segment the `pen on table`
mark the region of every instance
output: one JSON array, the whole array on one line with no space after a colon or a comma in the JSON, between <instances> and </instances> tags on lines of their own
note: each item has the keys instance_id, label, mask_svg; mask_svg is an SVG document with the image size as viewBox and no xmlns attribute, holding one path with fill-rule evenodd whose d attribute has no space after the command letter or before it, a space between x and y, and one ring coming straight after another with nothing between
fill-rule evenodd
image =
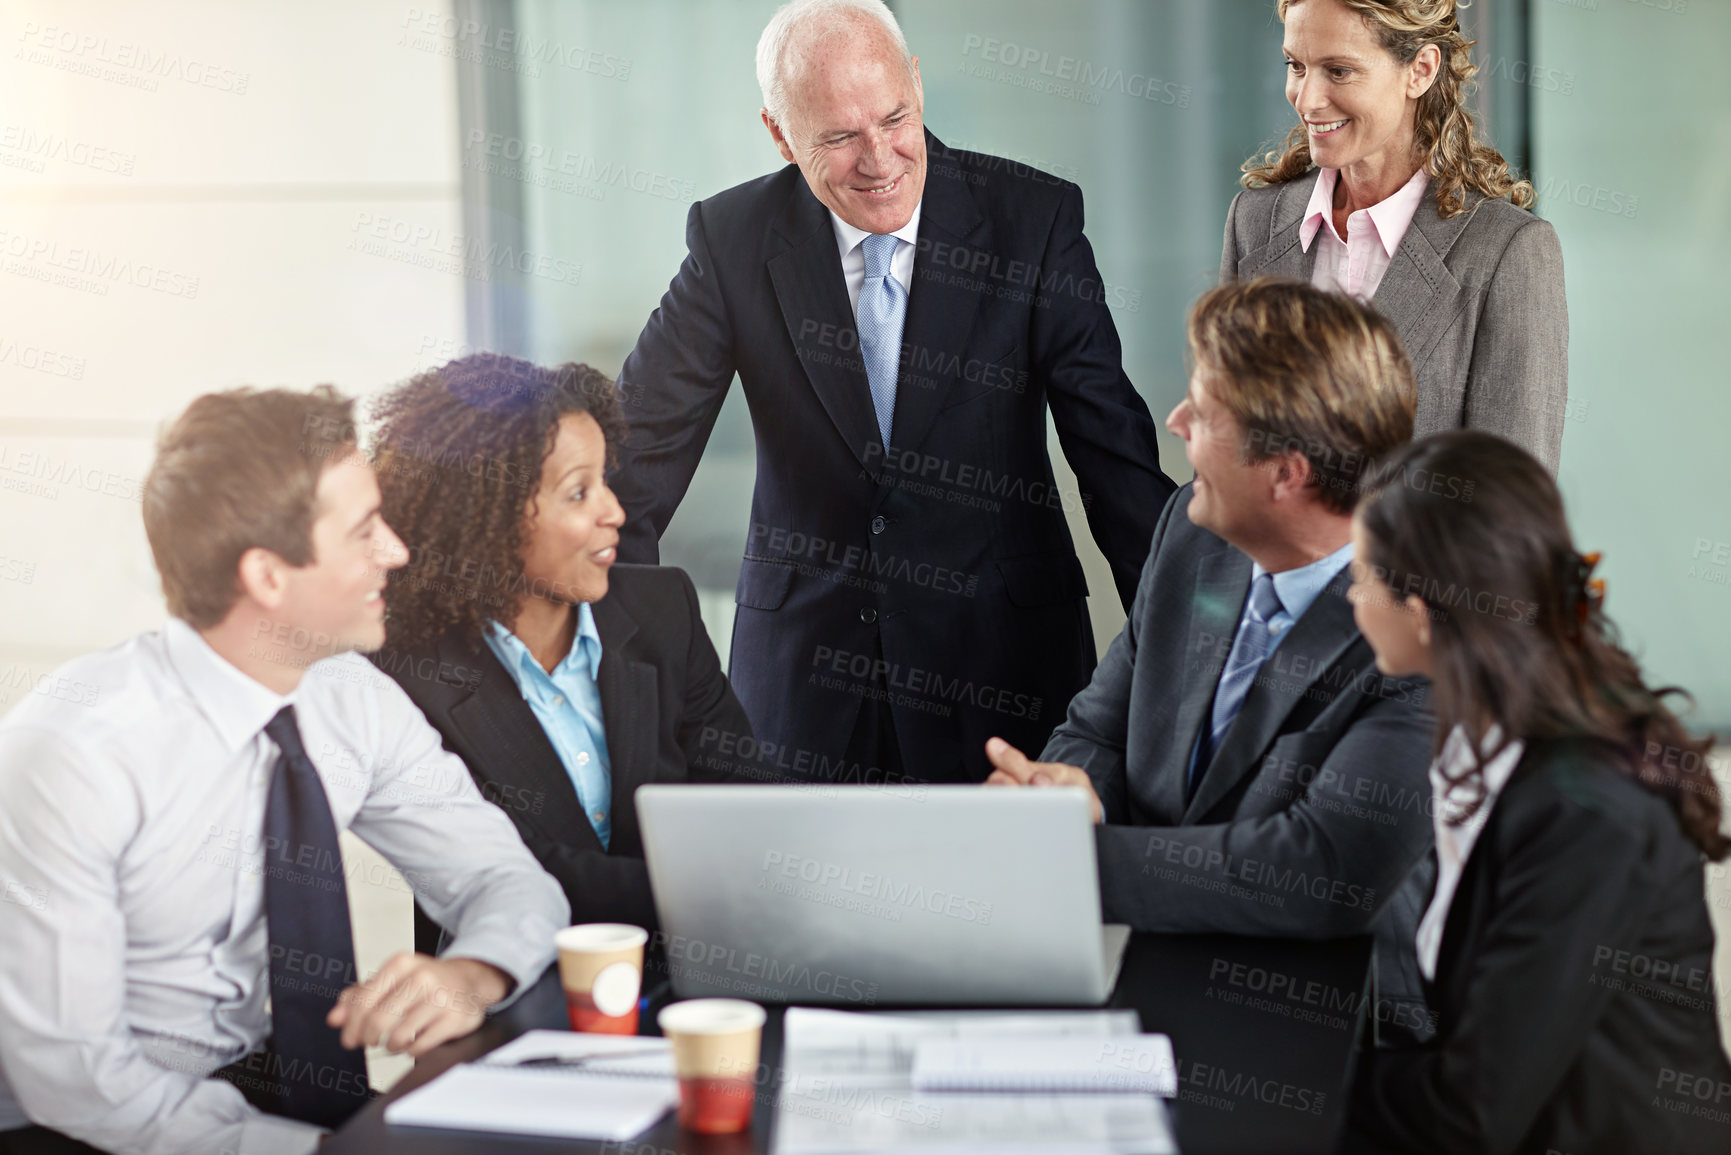
<instances>
[{"instance_id":1,"label":"pen on table","mask_svg":"<svg viewBox=\"0 0 1731 1155\"><path fill-rule=\"evenodd\" d=\"M635 1051L597 1052L572 1056L538 1056L517 1061L512 1065L520 1067L567 1067L582 1066L594 1061L622 1060L664 1056L668 1053L662 1048Z\"/></svg>"}]
</instances>

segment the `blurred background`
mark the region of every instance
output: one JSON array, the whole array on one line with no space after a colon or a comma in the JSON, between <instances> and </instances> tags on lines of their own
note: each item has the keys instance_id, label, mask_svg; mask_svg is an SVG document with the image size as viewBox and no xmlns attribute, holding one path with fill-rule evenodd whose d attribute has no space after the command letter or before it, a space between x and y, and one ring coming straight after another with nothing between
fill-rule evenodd
<instances>
[{"instance_id":1,"label":"blurred background","mask_svg":"<svg viewBox=\"0 0 1731 1155\"><path fill-rule=\"evenodd\" d=\"M362 396L473 349L590 363L614 375L680 263L688 204L782 164L759 120L752 51L774 0L290 0L8 3L0 12L0 713L64 660L158 625L164 612L138 509L156 430L198 393L240 385L334 385ZM1731 267L1731 94L1718 66L1731 26L1726 0L1478 0L1466 13L1482 75L1476 104L1491 141L1531 177L1563 244L1571 322L1570 399L1560 478L1581 548L1603 550L1609 609L1653 678L1691 690L1697 727L1731 734L1731 399L1725 270ZM922 67L928 127L947 144L1006 156L1078 183L1132 380L1158 419L1184 393L1183 309L1217 278L1223 222L1242 160L1290 127L1272 0L891 0ZM695 576L710 631L725 658L753 473L751 423L737 389L724 409L693 487L663 543L663 558ZM407 936L401 890L356 899L364 952L381 952ZM1124 620L1102 560L1076 524L1102 646ZM1061 56L1088 63L1094 86L1052 78ZM1162 432L1167 473L1187 479L1181 444ZM1731 927L1731 889L1715 868L1722 941ZM1074 485L1052 440L1061 487Z\"/></svg>"}]
</instances>

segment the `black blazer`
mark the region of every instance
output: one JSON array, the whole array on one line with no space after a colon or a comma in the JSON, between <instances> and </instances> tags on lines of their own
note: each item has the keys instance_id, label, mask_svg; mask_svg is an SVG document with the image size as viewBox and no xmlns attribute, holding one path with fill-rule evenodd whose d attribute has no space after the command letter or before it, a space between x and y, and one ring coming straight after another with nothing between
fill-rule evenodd
<instances>
[{"instance_id":1,"label":"black blazer","mask_svg":"<svg viewBox=\"0 0 1731 1155\"><path fill-rule=\"evenodd\" d=\"M1348 1149L1378 1151L1626 1155L1731 1151L1731 1069L1721 1048L1713 989L1713 933L1704 897L1703 859L1683 834L1671 806L1616 767L1620 754L1597 744L1576 741L1531 744L1500 796L1467 861L1445 925L1432 993L1439 1034L1428 1046L1368 1053L1353 1091Z\"/></svg>"},{"instance_id":2,"label":"black blazer","mask_svg":"<svg viewBox=\"0 0 1731 1155\"><path fill-rule=\"evenodd\" d=\"M1253 568L1249 556L1188 520L1189 484L1165 507L1127 624L1040 757L1086 769L1106 811L1096 842L1104 916L1142 931L1322 938L1374 932L1377 949L1377 1022L1396 1037L1418 1038L1429 1032L1412 939L1431 883L1424 865L1433 842L1428 777L1431 725L1426 681L1381 676L1344 595L1351 577L1344 569L1286 633L1259 672L1233 724L1187 797L1188 766L1248 595ZM1356 992L1332 992L1325 1008L1349 1020L1357 1009Z\"/></svg>"},{"instance_id":3,"label":"black blazer","mask_svg":"<svg viewBox=\"0 0 1731 1155\"><path fill-rule=\"evenodd\" d=\"M989 771L982 744L993 733L1036 750L1095 664L1084 577L1066 525L1064 507L1083 507L1128 605L1158 511L1174 487L1159 469L1154 420L1121 369L1121 347L1108 305L1121 290L1102 284L1083 226L1082 196L1075 185L995 157L951 150L927 133L928 163L889 452L881 442L830 216L794 165L694 204L687 222L688 255L619 374L631 431L615 490L628 512L619 556L648 562L687 488L736 371L746 395L756 434L757 472L732 644L731 678L760 735L809 759L845 751L864 694L886 689L906 772L922 779L980 781ZM1047 405L1082 493L1059 492L1047 454Z\"/></svg>"},{"instance_id":4,"label":"black blazer","mask_svg":"<svg viewBox=\"0 0 1731 1155\"><path fill-rule=\"evenodd\" d=\"M603 650L598 679L612 780L611 837L606 851L583 812L568 772L514 680L484 641L475 652L453 634L419 650L381 650L373 660L399 683L442 736L446 748L462 757L483 795L505 810L538 862L562 884L570 903L573 922L617 921L654 929L657 925L633 794L642 783L749 779L753 768L738 753L753 754L750 726L722 671L699 614L695 591L688 576L678 568L614 565L608 594L592 607ZM428 926L417 920L417 948L427 948Z\"/></svg>"}]
</instances>

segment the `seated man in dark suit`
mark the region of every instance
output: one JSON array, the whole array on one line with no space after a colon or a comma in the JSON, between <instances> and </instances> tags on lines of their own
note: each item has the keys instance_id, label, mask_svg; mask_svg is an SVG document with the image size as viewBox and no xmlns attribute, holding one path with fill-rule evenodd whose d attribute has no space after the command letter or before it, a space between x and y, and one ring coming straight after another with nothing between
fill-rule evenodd
<instances>
[{"instance_id":1,"label":"seated man in dark suit","mask_svg":"<svg viewBox=\"0 0 1731 1155\"><path fill-rule=\"evenodd\" d=\"M391 635L374 660L405 689L469 770L483 794L507 813L537 860L563 885L576 922L617 921L654 929L656 923L632 792L640 783L734 778L734 757L754 754L749 722L726 680L703 624L691 581L680 569L613 564L624 515L605 478L608 460L624 433L614 384L586 364L544 368L508 357L478 353L417 376L385 396L379 405L378 468L385 514L410 548L410 561L385 588ZM437 940L437 928L418 917L417 941Z\"/></svg>"},{"instance_id":2,"label":"seated man in dark suit","mask_svg":"<svg viewBox=\"0 0 1731 1155\"><path fill-rule=\"evenodd\" d=\"M1185 441L1196 479L1173 496L1159 522L1128 621L1036 763L998 738L988 743L996 783L1080 785L1095 794L1103 915L1143 931L1206 932L1313 938L1376 932L1379 1028L1409 1038L1430 1031L1414 960L1413 933L1426 902L1427 870L1413 870L1431 847L1428 683L1381 676L1345 595L1358 479L1370 460L1410 439L1416 397L1408 360L1392 327L1358 303L1291 281L1264 279L1211 289L1193 307L1188 332L1193 369L1188 393L1166 422Z\"/></svg>"}]
</instances>

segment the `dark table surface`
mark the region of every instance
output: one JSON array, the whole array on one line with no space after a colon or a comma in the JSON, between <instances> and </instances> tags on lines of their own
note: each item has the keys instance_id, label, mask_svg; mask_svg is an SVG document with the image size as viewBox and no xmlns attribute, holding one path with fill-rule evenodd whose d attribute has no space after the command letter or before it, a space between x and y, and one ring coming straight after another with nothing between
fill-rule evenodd
<instances>
[{"instance_id":1,"label":"dark table surface","mask_svg":"<svg viewBox=\"0 0 1731 1155\"><path fill-rule=\"evenodd\" d=\"M1171 1035L1179 1067L1180 1095L1167 1103L1183 1155L1242 1153L1249 1155L1305 1155L1332 1151L1343 1117L1346 1078L1365 1001L1370 945L1369 938L1316 942L1201 936L1136 935L1132 938L1110 1007L1136 1009L1144 1030ZM772 1077L759 1095L750 1132L734 1136L700 1136L680 1130L672 1114L633 1141L601 1143L386 1126L383 1106L458 1062L473 1059L531 1028L567 1028L565 1005L555 973L551 971L521 999L467 1038L447 1044L421 1059L391 1092L372 1104L321 1147L321 1155L450 1155L600 1152L606 1155L751 1155L769 1151L782 1039L782 1007L770 1006L761 1060ZM642 1018L644 1034L656 1033L654 1014L672 996L663 988Z\"/></svg>"}]
</instances>

